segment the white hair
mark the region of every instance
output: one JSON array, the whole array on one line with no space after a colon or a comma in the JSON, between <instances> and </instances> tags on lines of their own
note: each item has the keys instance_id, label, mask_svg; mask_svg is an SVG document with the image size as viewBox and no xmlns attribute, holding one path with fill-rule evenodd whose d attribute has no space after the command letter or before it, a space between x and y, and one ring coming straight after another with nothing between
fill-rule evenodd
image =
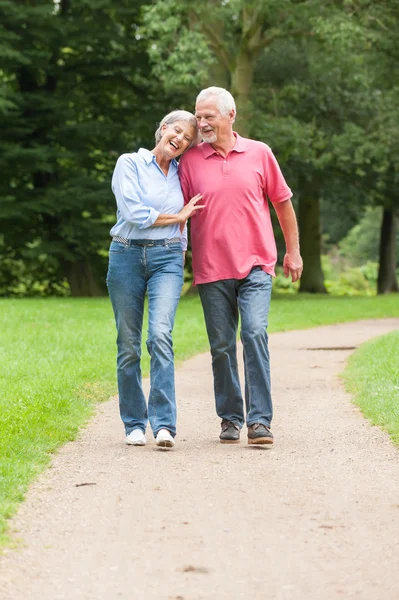
<instances>
[{"instance_id":1,"label":"white hair","mask_svg":"<svg viewBox=\"0 0 399 600\"><path fill-rule=\"evenodd\" d=\"M174 110L163 117L155 133L155 141L157 145L162 137L162 129L163 125L170 125L174 123L179 121L188 122L192 126L195 131L192 142L190 144L189 148L198 143L199 139L197 123L195 116L191 113L187 111L183 110Z\"/></svg>"},{"instance_id":2,"label":"white hair","mask_svg":"<svg viewBox=\"0 0 399 600\"><path fill-rule=\"evenodd\" d=\"M217 104L218 109L222 116L228 117L232 110L236 111L236 107L234 99L231 93L227 90L220 87L212 86L202 90L198 95L196 101L197 102L203 101L207 99L212 96L216 98Z\"/></svg>"}]
</instances>

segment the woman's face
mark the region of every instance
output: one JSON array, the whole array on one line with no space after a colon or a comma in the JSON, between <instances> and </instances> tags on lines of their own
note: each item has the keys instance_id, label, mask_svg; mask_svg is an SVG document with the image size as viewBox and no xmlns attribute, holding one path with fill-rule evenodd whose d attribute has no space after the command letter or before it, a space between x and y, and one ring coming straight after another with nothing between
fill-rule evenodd
<instances>
[{"instance_id":1,"label":"woman's face","mask_svg":"<svg viewBox=\"0 0 399 600\"><path fill-rule=\"evenodd\" d=\"M197 129L188 122L186 121L177 121L168 125L164 124L162 128L162 137L160 143L162 149L169 159L177 158L179 156L187 149L197 134Z\"/></svg>"}]
</instances>

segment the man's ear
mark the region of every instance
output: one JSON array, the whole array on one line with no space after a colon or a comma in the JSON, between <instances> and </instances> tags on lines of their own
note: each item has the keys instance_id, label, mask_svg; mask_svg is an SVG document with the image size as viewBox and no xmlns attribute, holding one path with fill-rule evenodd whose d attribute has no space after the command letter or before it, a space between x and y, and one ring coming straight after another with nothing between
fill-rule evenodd
<instances>
[{"instance_id":1,"label":"man's ear","mask_svg":"<svg viewBox=\"0 0 399 600\"><path fill-rule=\"evenodd\" d=\"M230 113L229 114L229 122L234 124L236 116L236 112L235 109L231 109Z\"/></svg>"}]
</instances>

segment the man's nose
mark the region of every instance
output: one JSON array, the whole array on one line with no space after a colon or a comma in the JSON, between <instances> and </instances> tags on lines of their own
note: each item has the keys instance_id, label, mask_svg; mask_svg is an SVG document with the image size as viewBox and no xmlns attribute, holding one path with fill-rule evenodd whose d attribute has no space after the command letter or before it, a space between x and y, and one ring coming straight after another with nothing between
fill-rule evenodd
<instances>
[{"instance_id":1,"label":"man's nose","mask_svg":"<svg viewBox=\"0 0 399 600\"><path fill-rule=\"evenodd\" d=\"M207 123L207 122L205 118L203 117L197 117L197 123L199 128L200 128L205 125L206 127Z\"/></svg>"}]
</instances>

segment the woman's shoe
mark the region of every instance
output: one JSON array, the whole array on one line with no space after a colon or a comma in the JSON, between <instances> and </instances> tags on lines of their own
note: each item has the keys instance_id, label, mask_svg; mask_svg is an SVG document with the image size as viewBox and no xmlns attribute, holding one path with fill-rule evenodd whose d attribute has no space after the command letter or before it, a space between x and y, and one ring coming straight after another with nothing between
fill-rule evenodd
<instances>
[{"instance_id":1,"label":"woman's shoe","mask_svg":"<svg viewBox=\"0 0 399 600\"><path fill-rule=\"evenodd\" d=\"M126 436L126 443L129 445L142 446L146 445L146 440L145 435L142 431L141 429L137 428L133 430Z\"/></svg>"},{"instance_id":2,"label":"woman's shoe","mask_svg":"<svg viewBox=\"0 0 399 600\"><path fill-rule=\"evenodd\" d=\"M166 429L160 429L156 437L156 445L160 447L168 448L172 448L175 444L175 442L172 436L168 430Z\"/></svg>"}]
</instances>

